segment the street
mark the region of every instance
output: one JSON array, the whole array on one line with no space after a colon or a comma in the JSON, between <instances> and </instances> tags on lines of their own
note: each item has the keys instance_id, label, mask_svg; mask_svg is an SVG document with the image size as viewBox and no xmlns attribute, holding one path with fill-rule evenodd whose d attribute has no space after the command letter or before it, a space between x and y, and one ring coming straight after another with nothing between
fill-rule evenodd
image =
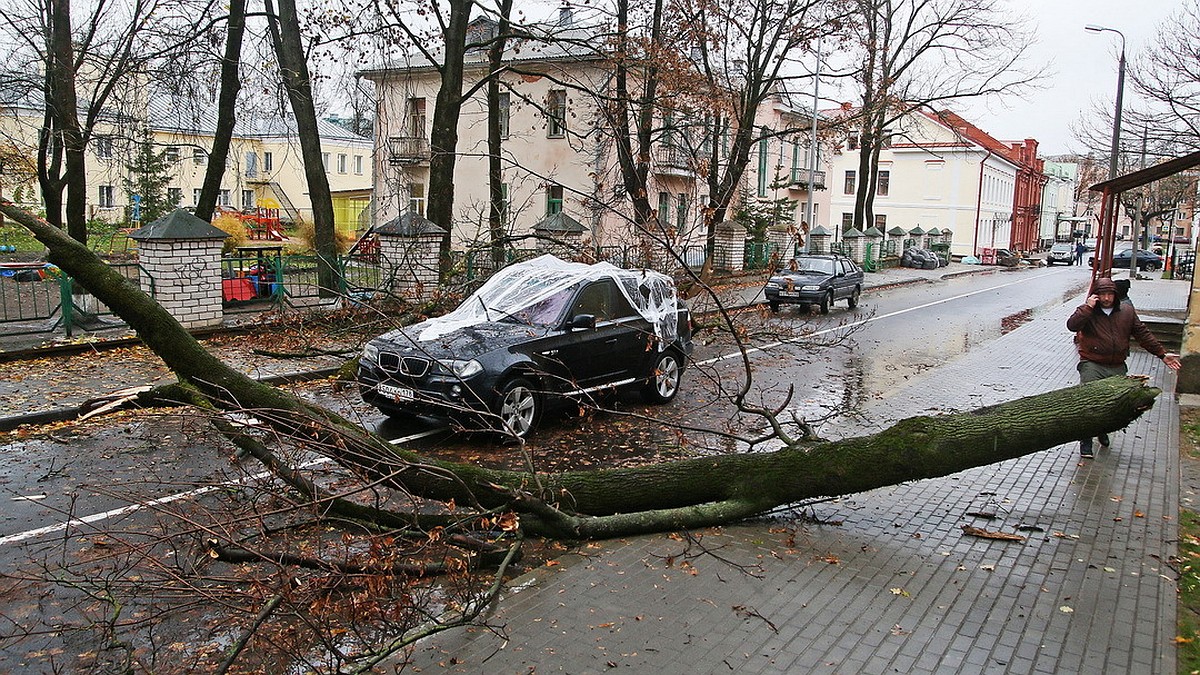
<instances>
[{"instance_id":1,"label":"street","mask_svg":"<svg viewBox=\"0 0 1200 675\"><path fill-rule=\"evenodd\" d=\"M828 316L801 314L790 308L773 317L762 307L742 314L750 340L753 381L746 402L772 408L783 404L791 387L790 410L811 421L855 410L865 399L885 399L900 384L921 376L926 370L993 339L1032 316L1076 300L1089 277L1086 269L1070 267L965 276L936 283L908 285L867 294L856 311L839 304ZM0 476L8 501L0 528L0 563L6 570L29 569L32 562L79 547L87 551L103 545L105 529L119 528L125 541L149 537L169 528L178 514L197 519L220 518L210 497L218 484L266 484L256 464L231 465L226 452L213 452L204 422L167 411L157 413L128 413L73 429L70 424L36 440L10 440L5 446ZM729 340L703 335L678 400L666 406L646 406L636 394L617 397L612 413L549 415L526 449L540 470L573 469L584 456L593 464L641 463L698 453L742 450L766 428L760 417L736 412L728 396L745 381L745 371ZM452 433L426 421L387 420L358 401L355 389L323 383L302 388L306 395L353 417L410 448L437 458L506 465L518 462L518 453L487 435ZM0 611L5 616L30 622L37 618L36 601L20 593L6 593ZM15 670L20 653L5 649L0 656L0 670ZM837 417L817 425L823 436L844 433ZM654 419L678 421L685 430L679 435ZM67 536L66 522L76 519Z\"/></svg>"}]
</instances>

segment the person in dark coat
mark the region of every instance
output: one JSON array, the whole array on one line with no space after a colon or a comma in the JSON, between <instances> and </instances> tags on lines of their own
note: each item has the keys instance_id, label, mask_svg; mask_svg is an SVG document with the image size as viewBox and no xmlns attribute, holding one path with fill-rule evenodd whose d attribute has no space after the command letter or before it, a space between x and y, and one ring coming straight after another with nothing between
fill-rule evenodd
<instances>
[{"instance_id":1,"label":"person in dark coat","mask_svg":"<svg viewBox=\"0 0 1200 675\"><path fill-rule=\"evenodd\" d=\"M1082 265L1083 254L1087 251L1086 247L1082 241L1078 241L1075 248L1074 265Z\"/></svg>"},{"instance_id":2,"label":"person in dark coat","mask_svg":"<svg viewBox=\"0 0 1200 675\"><path fill-rule=\"evenodd\" d=\"M1117 297L1117 286L1111 278L1099 278L1094 282L1092 294L1075 311L1067 321L1067 328L1076 334L1074 339L1080 359L1077 366L1081 384L1113 376L1123 376L1127 374L1126 360L1128 356L1131 338L1136 339L1144 349L1163 360L1170 369L1180 370L1179 356L1168 352L1140 320L1132 304L1118 302ZM1080 456L1087 458L1094 457L1092 438L1080 439ZM1109 447L1109 436L1105 433L1098 438L1102 447Z\"/></svg>"}]
</instances>

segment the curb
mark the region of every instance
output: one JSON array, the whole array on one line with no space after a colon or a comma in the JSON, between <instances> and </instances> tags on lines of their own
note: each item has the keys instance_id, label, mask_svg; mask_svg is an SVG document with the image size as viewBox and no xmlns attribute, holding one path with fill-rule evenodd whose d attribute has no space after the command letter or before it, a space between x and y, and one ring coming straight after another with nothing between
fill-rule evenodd
<instances>
[{"instance_id":1,"label":"curb","mask_svg":"<svg viewBox=\"0 0 1200 675\"><path fill-rule=\"evenodd\" d=\"M25 425L41 425L73 420L85 411L83 406L70 407L11 416L7 417L0 417L0 432L8 432ZM272 385L286 384L317 380L335 375L341 370L341 366L321 368L309 371L300 371L279 375L258 378L259 382Z\"/></svg>"}]
</instances>

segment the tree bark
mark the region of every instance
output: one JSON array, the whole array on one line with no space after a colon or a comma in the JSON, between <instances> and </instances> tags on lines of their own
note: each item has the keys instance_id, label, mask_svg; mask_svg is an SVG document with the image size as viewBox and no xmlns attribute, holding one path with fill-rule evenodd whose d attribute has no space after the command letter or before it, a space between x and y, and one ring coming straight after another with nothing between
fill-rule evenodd
<instances>
[{"instance_id":1,"label":"tree bark","mask_svg":"<svg viewBox=\"0 0 1200 675\"><path fill-rule=\"evenodd\" d=\"M357 475L412 494L443 501L454 500L459 508L510 509L521 514L522 527L529 533L572 539L605 538L641 533L716 525L750 517L781 505L812 498L853 493L907 481L940 476L1036 452L1078 439L1121 429L1152 406L1159 391L1137 378L1112 378L1021 399L966 413L908 418L877 434L844 440L794 444L773 452L722 455L630 468L566 472L533 477L525 473L431 460L396 448L336 414L244 376L209 353L160 306L90 252L56 228L5 201L0 211L29 229L50 251L50 260L79 281L134 328L145 343L186 383L222 409L247 409L288 438L301 438L307 447L332 458Z\"/></svg>"},{"instance_id":2,"label":"tree bark","mask_svg":"<svg viewBox=\"0 0 1200 675\"><path fill-rule=\"evenodd\" d=\"M278 16L272 11L271 0L267 0L267 14L273 42L286 90L294 113L313 214L314 238L317 260L319 293L323 298L339 295L343 286L337 264L334 217L331 193L321 151L319 130L312 92L312 86L300 32L295 0L279 0Z\"/></svg>"},{"instance_id":3,"label":"tree bark","mask_svg":"<svg viewBox=\"0 0 1200 675\"><path fill-rule=\"evenodd\" d=\"M226 163L236 121L237 98L241 87L240 72L240 54L245 28L246 0L231 0L229 11L227 36L221 71L216 125L213 144L201 189L200 197L196 206L196 215L203 220L211 221L216 205L221 183L225 173Z\"/></svg>"},{"instance_id":4,"label":"tree bark","mask_svg":"<svg viewBox=\"0 0 1200 675\"><path fill-rule=\"evenodd\" d=\"M474 3L469 0L450 0L450 17L443 33L444 47L444 61L440 69L441 81L436 100L431 129L429 183L426 218L446 230L439 247L440 259L440 275L443 281L450 271L450 258L453 230L454 184L459 120L463 99L464 64L467 28Z\"/></svg>"}]
</instances>

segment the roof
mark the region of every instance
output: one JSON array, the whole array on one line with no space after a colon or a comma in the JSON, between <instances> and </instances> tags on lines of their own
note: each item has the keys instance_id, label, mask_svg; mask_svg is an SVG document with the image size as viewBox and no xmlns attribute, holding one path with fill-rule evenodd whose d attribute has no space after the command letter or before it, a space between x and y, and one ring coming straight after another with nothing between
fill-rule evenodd
<instances>
[{"instance_id":1,"label":"roof","mask_svg":"<svg viewBox=\"0 0 1200 675\"><path fill-rule=\"evenodd\" d=\"M198 240L225 239L229 234L181 208L178 208L167 215L129 234L129 238L136 241L155 240Z\"/></svg>"},{"instance_id":2,"label":"roof","mask_svg":"<svg viewBox=\"0 0 1200 675\"><path fill-rule=\"evenodd\" d=\"M1159 164L1092 185L1089 191L1118 193L1133 189L1200 165L1200 150Z\"/></svg>"},{"instance_id":3,"label":"roof","mask_svg":"<svg viewBox=\"0 0 1200 675\"><path fill-rule=\"evenodd\" d=\"M217 117L215 102L161 94L150 96L147 109L147 121L151 128L161 131L188 133L205 136L215 135ZM239 112L235 123L234 136L241 138L295 138L298 134L295 119L290 111L276 111L271 114L243 112ZM357 141L370 144L370 139L356 134L342 126L318 117L317 124L319 137L324 140Z\"/></svg>"},{"instance_id":4,"label":"roof","mask_svg":"<svg viewBox=\"0 0 1200 675\"><path fill-rule=\"evenodd\" d=\"M447 231L414 211L408 211L374 229L374 233L410 237L430 234L444 235Z\"/></svg>"},{"instance_id":5,"label":"roof","mask_svg":"<svg viewBox=\"0 0 1200 675\"><path fill-rule=\"evenodd\" d=\"M558 212L540 221L533 226L535 230L558 233L580 233L586 230L585 226L575 219L563 212Z\"/></svg>"}]
</instances>

